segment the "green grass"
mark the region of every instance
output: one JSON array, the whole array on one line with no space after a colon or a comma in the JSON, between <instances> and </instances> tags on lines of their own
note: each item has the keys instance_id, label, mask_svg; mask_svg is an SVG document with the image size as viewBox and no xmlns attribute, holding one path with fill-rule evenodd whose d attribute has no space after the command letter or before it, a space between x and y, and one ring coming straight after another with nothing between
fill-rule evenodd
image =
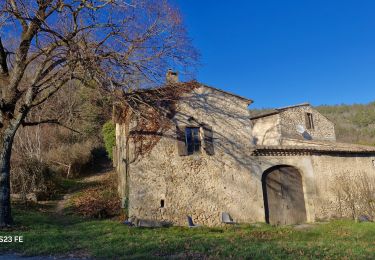
<instances>
[{"instance_id":1,"label":"green grass","mask_svg":"<svg viewBox=\"0 0 375 260\"><path fill-rule=\"evenodd\" d=\"M226 258L230 257L239 258L284 259L337 258L362 259L375 259L375 223L357 223L350 221L335 221L325 224L318 224L309 229L299 230L292 227L272 227L264 224L255 226L248 225L228 228L207 228L191 229L180 227L145 229L127 227L115 221L107 220L90 221L74 216L57 217L47 212L41 212L35 209L18 209L14 212L16 224L21 228L11 231L0 231L0 236L19 235L24 236L24 243L0 243L0 252L15 252L27 255L66 255L71 252L82 252L95 258L111 259L158 258L168 257L185 258L201 258L209 256L213 258Z\"/></svg>"}]
</instances>

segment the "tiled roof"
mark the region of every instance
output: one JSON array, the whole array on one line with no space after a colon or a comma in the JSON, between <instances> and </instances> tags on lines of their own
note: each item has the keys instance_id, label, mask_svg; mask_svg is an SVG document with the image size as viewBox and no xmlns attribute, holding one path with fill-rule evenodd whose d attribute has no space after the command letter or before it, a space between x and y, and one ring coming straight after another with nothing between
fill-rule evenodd
<instances>
[{"instance_id":1,"label":"tiled roof","mask_svg":"<svg viewBox=\"0 0 375 260\"><path fill-rule=\"evenodd\" d=\"M225 91L221 89L213 87L203 84L201 85L204 87L211 88L211 89L221 92L225 94L230 95L243 100L248 102L249 104L253 103L253 100L249 99L239 95L231 93L232 92Z\"/></svg>"},{"instance_id":2,"label":"tiled roof","mask_svg":"<svg viewBox=\"0 0 375 260\"><path fill-rule=\"evenodd\" d=\"M188 92L191 91L196 88L203 87L209 88L214 90L237 98L249 103L249 104L253 103L253 100L249 99L233 93L217 88L203 84L199 82L192 80L194 81L185 82L169 83L159 87L154 88L138 89L126 94L127 95L138 94L159 93L163 93L171 91L176 92L176 89L180 89L184 91L184 92Z\"/></svg>"},{"instance_id":3,"label":"tiled roof","mask_svg":"<svg viewBox=\"0 0 375 260\"><path fill-rule=\"evenodd\" d=\"M256 119L265 117L273 115L278 114L283 111L288 109L293 108L304 106L310 106L310 104L308 103L300 103L302 104L298 104L284 107L274 109L271 111L254 116L249 119L254 120Z\"/></svg>"},{"instance_id":4,"label":"tiled roof","mask_svg":"<svg viewBox=\"0 0 375 260\"><path fill-rule=\"evenodd\" d=\"M352 144L331 142L301 142L300 144L294 145L273 145L267 146L261 145L255 146L252 152L252 155L298 155L305 154L309 155L314 154L371 154L375 155L375 146L368 146Z\"/></svg>"}]
</instances>

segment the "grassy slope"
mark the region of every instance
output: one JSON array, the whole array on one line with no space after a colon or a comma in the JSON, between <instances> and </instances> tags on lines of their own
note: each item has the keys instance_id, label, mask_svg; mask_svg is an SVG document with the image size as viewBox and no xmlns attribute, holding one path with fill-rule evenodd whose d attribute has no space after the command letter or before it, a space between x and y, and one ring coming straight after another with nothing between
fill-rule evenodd
<instances>
[{"instance_id":1,"label":"grassy slope","mask_svg":"<svg viewBox=\"0 0 375 260\"><path fill-rule=\"evenodd\" d=\"M177 227L158 229L149 229L129 228L116 221L107 220L89 221L72 216L58 217L35 210L27 210L18 208L15 213L15 218L18 226L23 226L25 230L5 231L0 231L0 235L24 235L24 243L20 244L14 243L0 244L0 252L10 251L23 253L27 255L66 255L70 252L83 252L96 258L124 258L167 257L174 256L180 258L192 257L197 258L208 256L219 258L233 257L238 258L286 259L315 258L342 258L346 257L354 259L365 258L375 258L375 223L356 223L348 221L337 221L326 224L321 224L305 230L300 230L290 227L277 228L265 225L232 227L228 228L212 228L190 229Z\"/></svg>"},{"instance_id":2,"label":"grassy slope","mask_svg":"<svg viewBox=\"0 0 375 260\"><path fill-rule=\"evenodd\" d=\"M337 140L341 142L355 143L369 145L375 145L375 102L367 104L344 105L328 106L319 106L315 108L324 115L335 124L335 128ZM270 111L270 109L256 109L251 111L252 116L265 112Z\"/></svg>"}]
</instances>

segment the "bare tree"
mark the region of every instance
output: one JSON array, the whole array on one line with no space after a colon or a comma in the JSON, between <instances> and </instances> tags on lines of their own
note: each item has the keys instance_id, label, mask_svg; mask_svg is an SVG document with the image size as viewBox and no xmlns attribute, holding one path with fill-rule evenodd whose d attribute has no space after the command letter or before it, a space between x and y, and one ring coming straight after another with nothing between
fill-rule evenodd
<instances>
[{"instance_id":1,"label":"bare tree","mask_svg":"<svg viewBox=\"0 0 375 260\"><path fill-rule=\"evenodd\" d=\"M152 1L142 0L3 0L0 4L0 84L1 88L0 109L0 227L12 224L10 200L10 160L14 136L20 126L31 126L47 123L59 124L58 119L46 117L35 121L28 117L29 113L44 103L70 82L77 81L88 86L98 87L110 93L117 88L127 92L137 87L155 85L164 73L167 67L185 68L194 63L197 56L187 37L178 11L165 0Z\"/></svg>"}]
</instances>

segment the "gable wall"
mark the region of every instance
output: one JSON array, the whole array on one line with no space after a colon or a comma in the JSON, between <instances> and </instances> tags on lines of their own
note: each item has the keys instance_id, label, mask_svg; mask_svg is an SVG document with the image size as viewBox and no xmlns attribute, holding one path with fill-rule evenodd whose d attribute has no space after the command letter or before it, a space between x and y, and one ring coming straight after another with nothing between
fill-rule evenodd
<instances>
[{"instance_id":1,"label":"gable wall","mask_svg":"<svg viewBox=\"0 0 375 260\"><path fill-rule=\"evenodd\" d=\"M296 131L297 125L301 125L306 128L305 123L305 113L308 112L313 114L314 129L306 129L307 136L311 136L312 140L325 141L335 141L336 139L334 127L334 124L317 111L309 106L301 106L299 107L291 108L284 110L280 112L280 116L281 134L282 138L298 139L303 140L303 136Z\"/></svg>"}]
</instances>

